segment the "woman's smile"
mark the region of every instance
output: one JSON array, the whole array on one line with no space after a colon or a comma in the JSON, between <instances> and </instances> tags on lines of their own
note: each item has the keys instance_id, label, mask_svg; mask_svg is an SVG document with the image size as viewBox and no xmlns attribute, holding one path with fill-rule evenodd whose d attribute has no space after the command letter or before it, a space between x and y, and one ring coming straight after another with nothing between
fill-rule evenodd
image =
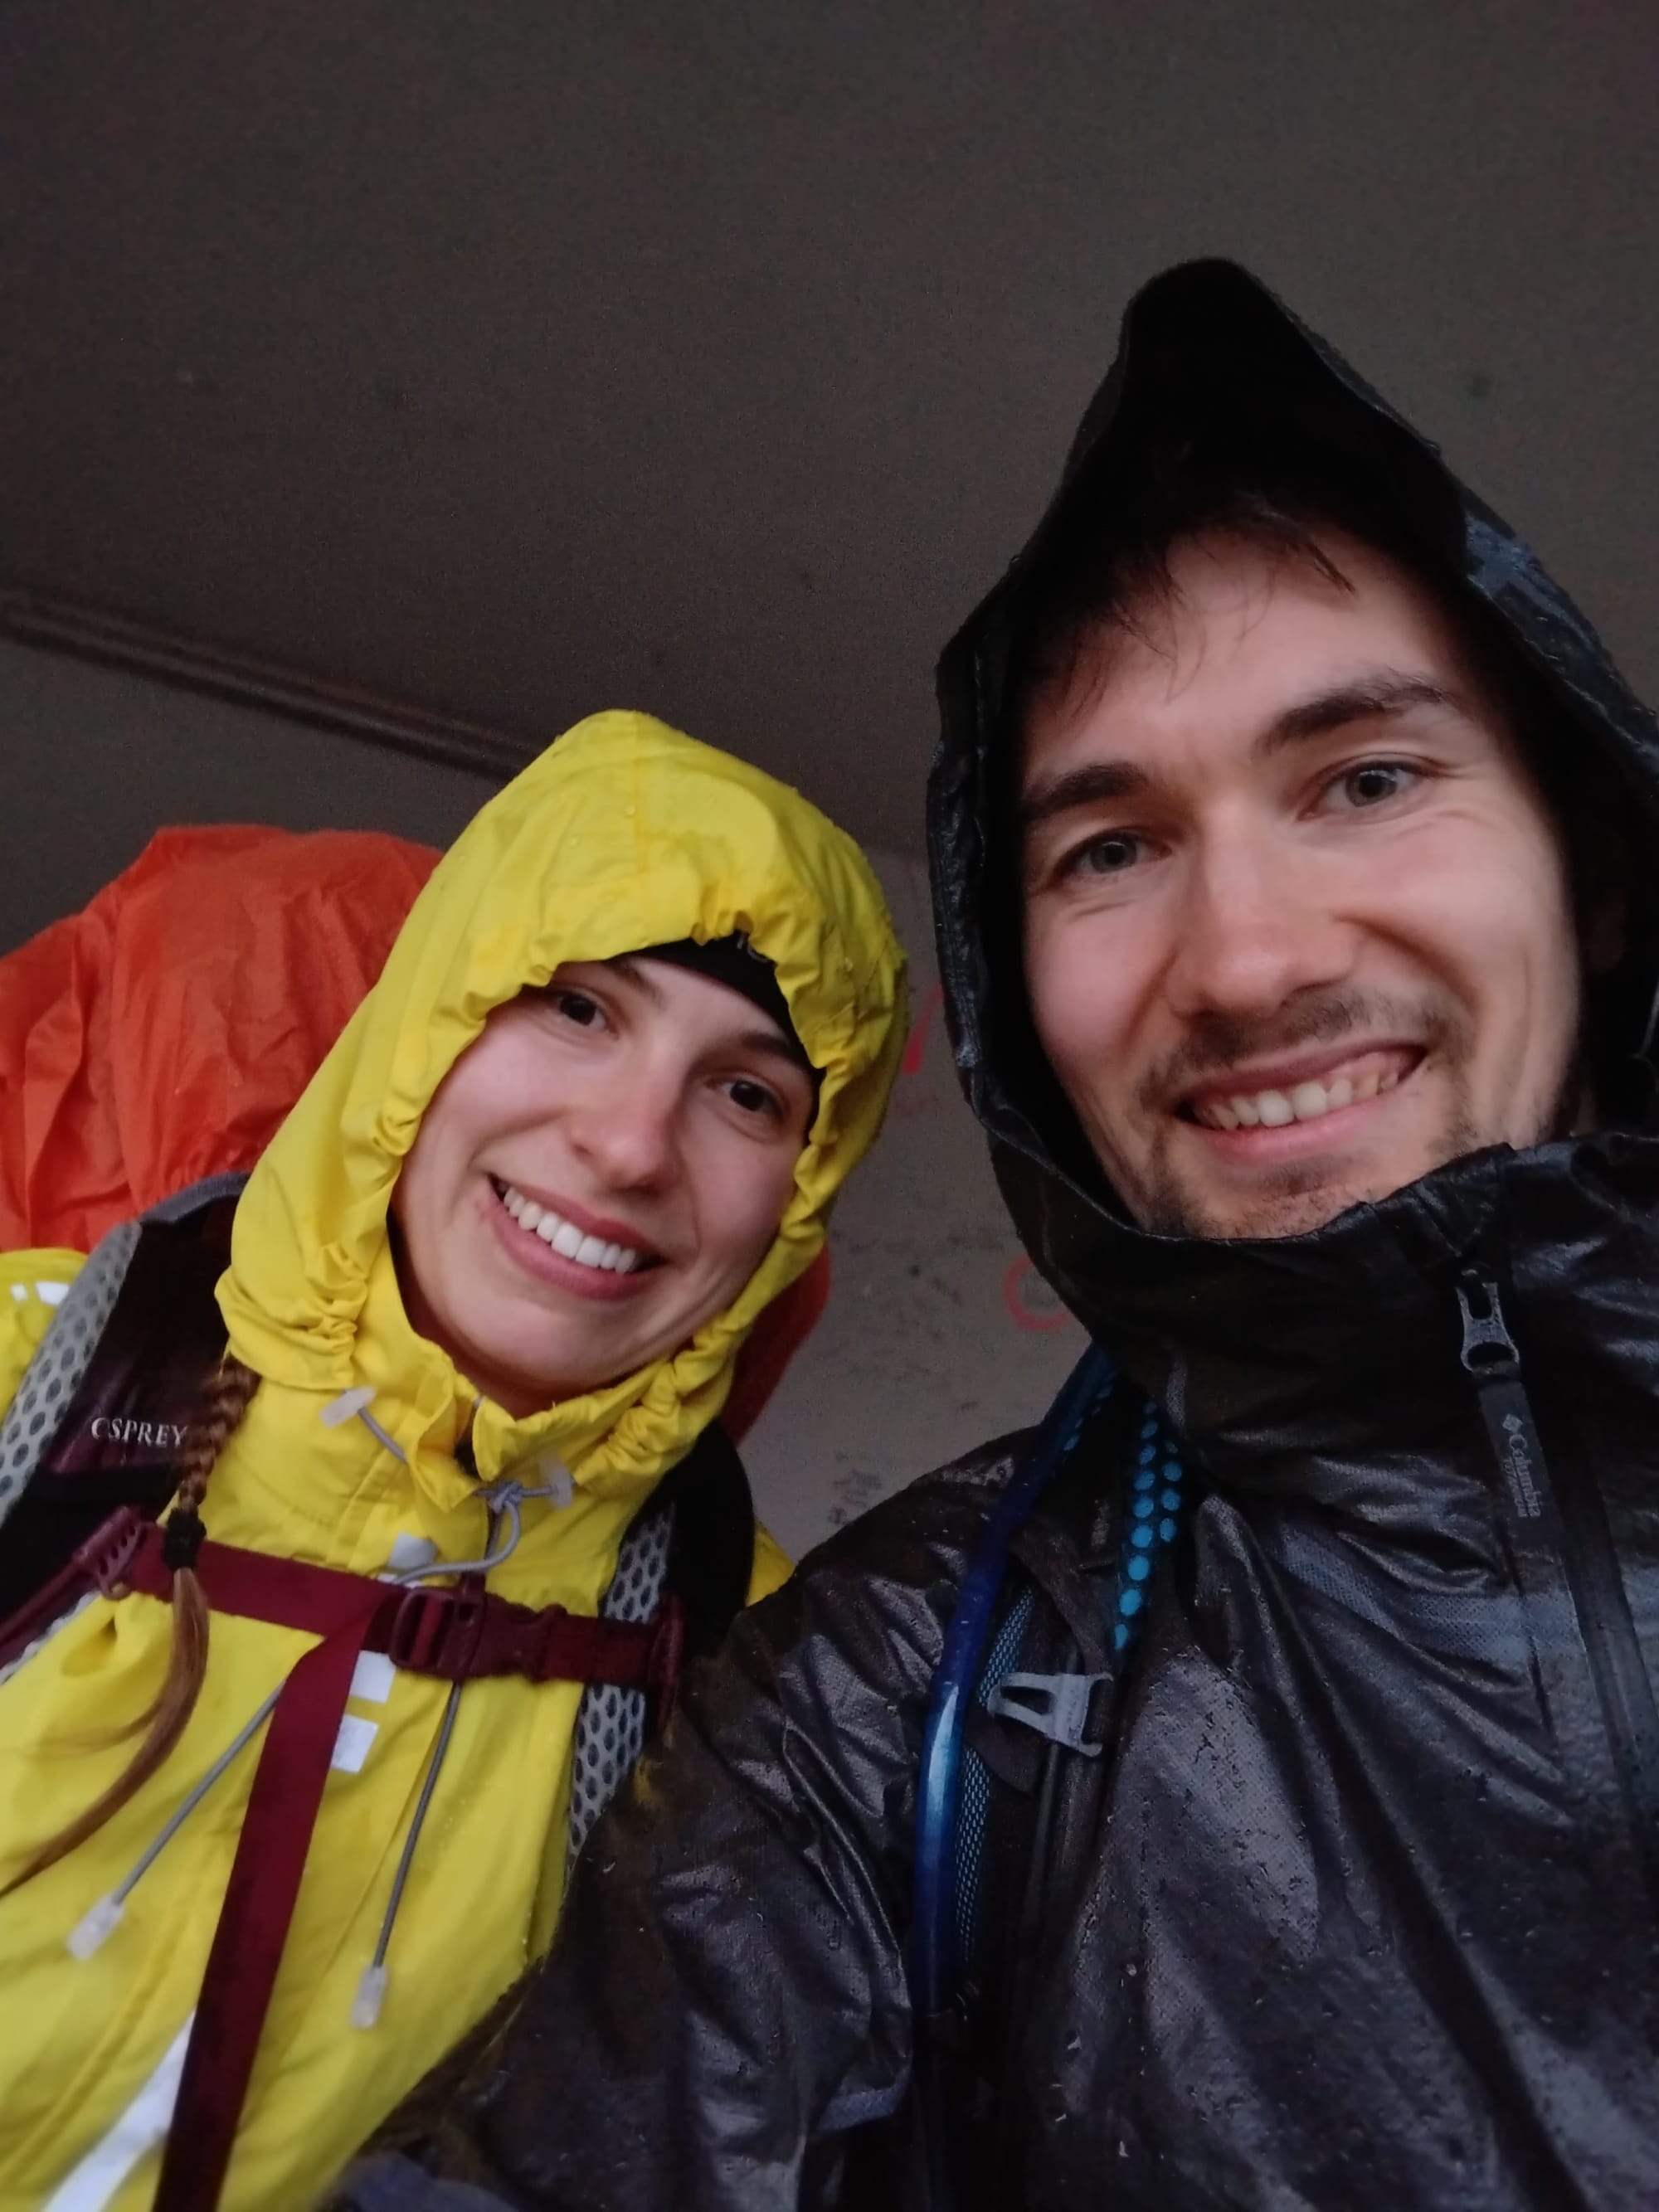
<instances>
[{"instance_id":1,"label":"woman's smile","mask_svg":"<svg viewBox=\"0 0 1659 2212\"><path fill-rule=\"evenodd\" d=\"M556 1206L531 1199L515 1185L488 1176L489 1195L481 1202L484 1216L511 1261L537 1279L584 1297L608 1301L629 1298L648 1290L664 1260L638 1239L626 1243L620 1234L622 1224L598 1221L567 1199Z\"/></svg>"}]
</instances>

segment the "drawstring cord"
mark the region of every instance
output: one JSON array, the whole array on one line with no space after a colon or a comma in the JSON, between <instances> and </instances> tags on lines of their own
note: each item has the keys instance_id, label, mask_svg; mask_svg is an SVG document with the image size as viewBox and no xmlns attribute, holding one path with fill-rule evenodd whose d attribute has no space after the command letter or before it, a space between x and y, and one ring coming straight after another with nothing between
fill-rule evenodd
<instances>
[{"instance_id":1,"label":"drawstring cord","mask_svg":"<svg viewBox=\"0 0 1659 2212\"><path fill-rule=\"evenodd\" d=\"M279 1682L169 1816L117 1886L91 1906L66 1938L66 1948L78 1961L90 1959L123 1919L128 1896L270 1717L283 1691ZM548 1498L562 1509L572 1500L572 1478L561 1463L544 1460L539 1468L548 1479L534 1486L510 1479L479 1487L489 1516L484 1553L476 1560L448 1561L435 1559L408 1568L383 1571L378 1579L405 1588L456 1575L486 1574L511 1557L522 1540L522 1504L531 1498ZM452 1683L394 1877L372 1960L361 1978L349 2014L355 2027L371 2029L379 2021L388 1979L386 1959L417 1845L453 1733L463 1682ZM355 1414L401 1462L407 1457L366 1409L372 1394L353 1391L324 1408L323 1418L331 1427ZM507 1540L497 1544L504 1525Z\"/></svg>"},{"instance_id":2,"label":"drawstring cord","mask_svg":"<svg viewBox=\"0 0 1659 2212\"><path fill-rule=\"evenodd\" d=\"M66 1938L66 1948L76 1960L89 1960L122 1919L127 1897L215 1784L271 1715L281 1692L281 1684L268 1697L167 1820L119 1883L90 1908Z\"/></svg>"},{"instance_id":3,"label":"drawstring cord","mask_svg":"<svg viewBox=\"0 0 1659 2212\"><path fill-rule=\"evenodd\" d=\"M370 1965L364 1969L353 1999L349 2015L352 2027L367 2031L378 2025L388 1982L386 1958L415 1853L456 1721L462 1685L458 1680L450 1686L437 1738L401 1853Z\"/></svg>"},{"instance_id":4,"label":"drawstring cord","mask_svg":"<svg viewBox=\"0 0 1659 2212\"><path fill-rule=\"evenodd\" d=\"M533 1486L510 1479L480 1486L480 1493L489 1516L484 1554L477 1559L457 1561L438 1559L383 1574L382 1580L408 1586L436 1577L488 1572L511 1557L522 1538L521 1504L526 1499L548 1497L562 1505L569 1503L567 1475L565 1486L553 1480ZM509 1529L506 1542L496 1549L496 1534L503 1520Z\"/></svg>"},{"instance_id":5,"label":"drawstring cord","mask_svg":"<svg viewBox=\"0 0 1659 2212\"><path fill-rule=\"evenodd\" d=\"M386 1959L410 1869L454 1728L463 1682L452 1684L440 1729L401 1853L371 1961L361 1976L350 2010L351 2025L367 2031L378 2025L389 1978ZM440 1575L484 1574L512 1556L522 1538L521 1505L527 1498L549 1497L562 1505L568 1502L570 1477L561 1467L543 1485L531 1486L509 1480L483 1487L489 1516L484 1554L477 1561L434 1562L384 1577L408 1586ZM505 1542L497 1547L496 1538L504 1522L507 1531Z\"/></svg>"}]
</instances>

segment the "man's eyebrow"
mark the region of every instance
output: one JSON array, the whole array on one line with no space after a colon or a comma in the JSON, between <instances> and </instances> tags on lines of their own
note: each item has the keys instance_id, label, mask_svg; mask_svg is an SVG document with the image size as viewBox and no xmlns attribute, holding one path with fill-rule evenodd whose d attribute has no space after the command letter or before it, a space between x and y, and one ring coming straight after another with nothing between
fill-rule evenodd
<instances>
[{"instance_id":1,"label":"man's eyebrow","mask_svg":"<svg viewBox=\"0 0 1659 2212\"><path fill-rule=\"evenodd\" d=\"M1324 736L1357 721L1400 717L1416 707L1432 706L1468 712L1466 701L1457 693L1428 678L1380 671L1319 694L1282 712L1257 738L1255 750L1263 757L1306 739Z\"/></svg>"},{"instance_id":2,"label":"man's eyebrow","mask_svg":"<svg viewBox=\"0 0 1659 2212\"><path fill-rule=\"evenodd\" d=\"M1108 761L1085 764L1052 777L1040 779L1022 797L1018 814L1022 835L1028 836L1050 820L1084 806L1134 795L1146 789L1152 780L1145 769L1126 761Z\"/></svg>"},{"instance_id":3,"label":"man's eyebrow","mask_svg":"<svg viewBox=\"0 0 1659 2212\"><path fill-rule=\"evenodd\" d=\"M1429 679L1384 669L1320 693L1281 712L1255 742L1257 754L1266 756L1297 743L1333 732L1354 721L1401 717L1416 707L1432 706L1468 712L1468 702L1460 694ZM1152 774L1132 762L1119 760L1087 763L1053 777L1039 779L1022 798L1018 816L1021 834L1027 837L1048 821L1085 806L1140 795L1156 781Z\"/></svg>"}]
</instances>

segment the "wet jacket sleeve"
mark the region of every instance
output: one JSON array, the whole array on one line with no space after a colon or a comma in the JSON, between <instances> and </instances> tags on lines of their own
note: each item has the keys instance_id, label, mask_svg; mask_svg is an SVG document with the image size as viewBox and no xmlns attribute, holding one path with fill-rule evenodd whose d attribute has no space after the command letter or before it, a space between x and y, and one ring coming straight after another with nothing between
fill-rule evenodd
<instances>
[{"instance_id":1,"label":"wet jacket sleeve","mask_svg":"<svg viewBox=\"0 0 1659 2212\"><path fill-rule=\"evenodd\" d=\"M436 2212L498 2206L545 2212L811 2212L841 2203L842 2152L850 2132L892 2112L907 2086L912 2045L904 1969L915 1761L943 1629L988 1494L985 1470L919 1483L821 1548L780 1592L739 1618L722 1655L694 1671L662 1745L595 1831L576 1867L553 1953L521 1987L460 2080L428 2083L342 2182L334 2212Z\"/></svg>"}]
</instances>

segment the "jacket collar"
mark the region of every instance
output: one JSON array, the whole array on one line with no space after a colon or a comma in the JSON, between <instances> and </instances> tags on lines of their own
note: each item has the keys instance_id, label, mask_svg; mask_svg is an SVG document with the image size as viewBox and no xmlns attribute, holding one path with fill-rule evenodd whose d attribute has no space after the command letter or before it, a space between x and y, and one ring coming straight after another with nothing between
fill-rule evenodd
<instances>
[{"instance_id":1,"label":"jacket collar","mask_svg":"<svg viewBox=\"0 0 1659 2212\"><path fill-rule=\"evenodd\" d=\"M1355 1207L1314 1234L1275 1240L1214 1241L1151 1236L1008 1147L997 1155L1002 1188L1056 1289L1134 1383L1166 1407L1212 1484L1223 1491L1319 1503L1340 1515L1407 1523L1437 1518L1449 1493L1469 1489L1470 1472L1456 1470L1447 1439L1470 1428L1475 1384L1463 1364L1460 1279L1475 1268L1500 1285L1508 1326L1537 1385L1558 1390L1562 1375L1613 1376L1628 1358L1646 1372L1650 1282L1659 1278L1659 1139L1613 1130L1518 1152L1499 1147L1454 1161L1380 1202Z\"/></svg>"}]
</instances>

